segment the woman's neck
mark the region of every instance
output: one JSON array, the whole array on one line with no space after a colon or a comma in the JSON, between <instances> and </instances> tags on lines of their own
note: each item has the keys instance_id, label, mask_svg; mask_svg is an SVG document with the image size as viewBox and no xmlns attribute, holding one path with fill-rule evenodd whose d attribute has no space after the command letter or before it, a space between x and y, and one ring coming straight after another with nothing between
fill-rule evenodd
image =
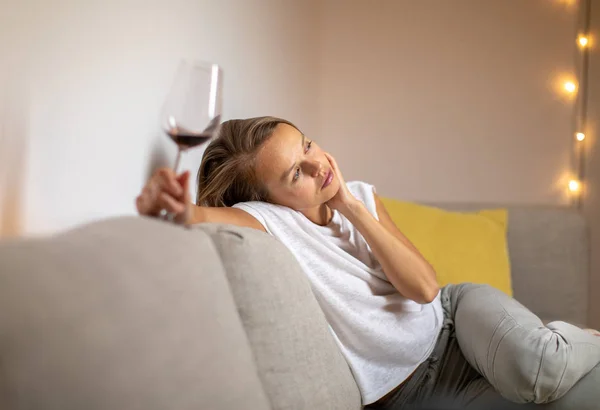
<instances>
[{"instance_id":1,"label":"woman's neck","mask_svg":"<svg viewBox=\"0 0 600 410\"><path fill-rule=\"evenodd\" d=\"M333 211L325 204L320 205L322 206L301 211L301 213L307 217L310 221L318 225L323 226L329 224L333 216Z\"/></svg>"}]
</instances>

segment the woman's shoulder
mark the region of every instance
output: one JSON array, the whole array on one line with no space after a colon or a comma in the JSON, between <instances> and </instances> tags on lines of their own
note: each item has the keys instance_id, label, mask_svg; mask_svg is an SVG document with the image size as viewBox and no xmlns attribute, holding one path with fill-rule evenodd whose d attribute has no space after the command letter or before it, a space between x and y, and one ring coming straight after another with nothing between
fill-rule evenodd
<instances>
[{"instance_id":1,"label":"woman's shoulder","mask_svg":"<svg viewBox=\"0 0 600 410\"><path fill-rule=\"evenodd\" d=\"M363 181L359 181L355 180L356 181L350 181L346 182L346 186L347 186L351 193L358 197L372 197L375 192L375 187L371 184Z\"/></svg>"},{"instance_id":2,"label":"woman's shoulder","mask_svg":"<svg viewBox=\"0 0 600 410\"><path fill-rule=\"evenodd\" d=\"M376 191L374 185L361 181L351 181L346 183L347 187L354 197L363 202L371 214L378 220L377 208L375 198Z\"/></svg>"},{"instance_id":3,"label":"woman's shoulder","mask_svg":"<svg viewBox=\"0 0 600 410\"><path fill-rule=\"evenodd\" d=\"M263 210L284 211L290 208L284 206L271 203L262 201L249 201L247 202L242 202L234 204L232 207L237 208L252 208L258 210Z\"/></svg>"},{"instance_id":4,"label":"woman's shoulder","mask_svg":"<svg viewBox=\"0 0 600 410\"><path fill-rule=\"evenodd\" d=\"M272 224L281 224L281 223L289 220L289 214L291 213L291 209L287 207L266 202L260 201L249 201L247 202L242 202L234 204L231 208L236 208L246 212L255 218L264 228L267 233L273 234L270 228Z\"/></svg>"},{"instance_id":5,"label":"woman's shoulder","mask_svg":"<svg viewBox=\"0 0 600 410\"><path fill-rule=\"evenodd\" d=\"M271 216L283 217L289 213L294 211L290 208L285 206L262 201L249 201L247 202L241 202L233 205L232 207L241 209L255 215L260 213L263 219Z\"/></svg>"}]
</instances>

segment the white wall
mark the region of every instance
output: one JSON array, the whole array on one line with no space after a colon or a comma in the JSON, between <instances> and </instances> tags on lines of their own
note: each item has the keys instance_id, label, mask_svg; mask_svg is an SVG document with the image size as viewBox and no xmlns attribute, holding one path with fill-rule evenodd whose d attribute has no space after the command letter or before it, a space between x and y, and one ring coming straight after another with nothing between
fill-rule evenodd
<instances>
[{"instance_id":1,"label":"white wall","mask_svg":"<svg viewBox=\"0 0 600 410\"><path fill-rule=\"evenodd\" d=\"M561 204L568 202L565 182L571 167L573 101L555 88L562 75L574 72L576 7L560 0L451 0L380 0L376 1L346 0L326 0L322 8L322 29L320 107L320 138L338 159L347 179L367 180L377 186L380 194L411 200L453 202Z\"/></svg>"},{"instance_id":2,"label":"white wall","mask_svg":"<svg viewBox=\"0 0 600 410\"><path fill-rule=\"evenodd\" d=\"M195 58L220 63L224 69L224 117L229 118L270 114L285 117L300 124L309 132L316 130L317 113L313 106L317 85L317 38L314 29L318 10L312 1L276 0L173 0L169 1L37 0L0 0L0 54L3 60L0 84L9 83L0 93L0 177L0 232L7 234L33 234L50 232L102 217L134 212L134 199L153 165L172 164L175 157L175 145L161 134L158 124L160 108L180 58ZM196 172L202 153L201 149L186 156L184 166Z\"/></svg>"}]
</instances>

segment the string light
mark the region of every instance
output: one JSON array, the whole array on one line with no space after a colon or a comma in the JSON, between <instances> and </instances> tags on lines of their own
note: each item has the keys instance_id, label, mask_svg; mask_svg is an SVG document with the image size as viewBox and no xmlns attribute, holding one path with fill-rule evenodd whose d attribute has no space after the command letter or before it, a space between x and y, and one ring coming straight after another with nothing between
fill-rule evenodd
<instances>
[{"instance_id":1,"label":"string light","mask_svg":"<svg viewBox=\"0 0 600 410\"><path fill-rule=\"evenodd\" d=\"M573 204L580 208L583 206L585 177L585 167L586 147L584 141L586 138L585 132L587 127L587 101L589 89L589 56L590 50L594 45L594 39L589 37L591 25L591 16L590 12L592 0L583 0L578 2L579 6L579 24L581 24L577 31L576 43L579 49L579 55L578 70L577 77L563 80L564 90L577 99L575 106L575 128L574 132L575 140L573 149L575 162L572 171L572 175L568 181L568 191L570 192Z\"/></svg>"},{"instance_id":2,"label":"string light","mask_svg":"<svg viewBox=\"0 0 600 410\"><path fill-rule=\"evenodd\" d=\"M570 180L568 185L569 189L572 193L578 193L580 190L581 186L580 181L572 179L574 180Z\"/></svg>"},{"instance_id":3,"label":"string light","mask_svg":"<svg viewBox=\"0 0 600 410\"><path fill-rule=\"evenodd\" d=\"M567 92L571 93L575 92L575 91L577 87L574 82L570 81L568 81L564 83L564 88Z\"/></svg>"}]
</instances>

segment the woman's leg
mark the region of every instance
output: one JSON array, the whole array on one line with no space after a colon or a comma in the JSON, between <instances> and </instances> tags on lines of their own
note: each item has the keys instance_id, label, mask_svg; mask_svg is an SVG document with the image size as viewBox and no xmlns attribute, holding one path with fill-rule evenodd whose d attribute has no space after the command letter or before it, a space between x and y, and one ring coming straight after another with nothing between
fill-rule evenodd
<instances>
[{"instance_id":1,"label":"woman's leg","mask_svg":"<svg viewBox=\"0 0 600 410\"><path fill-rule=\"evenodd\" d=\"M405 385L382 403L366 406L365 409L382 410L570 410L597 410L600 401L600 363L569 390L562 398L547 404L518 404L504 397L477 371L468 363L458 343L454 321L451 315L453 308L450 302L449 289L444 289L442 293L442 304L444 311L444 322L434 350L431 355L415 372Z\"/></svg>"},{"instance_id":2,"label":"woman's leg","mask_svg":"<svg viewBox=\"0 0 600 410\"><path fill-rule=\"evenodd\" d=\"M456 336L459 346L467 361L504 397L514 402L521 403L529 402L542 403L551 402L565 395L577 382L600 362L600 338L564 322L552 322L545 326L540 319L515 300L495 289L485 285L463 284L446 286L442 291L443 305L451 311L446 313L454 320Z\"/></svg>"},{"instance_id":3,"label":"woman's leg","mask_svg":"<svg viewBox=\"0 0 600 410\"><path fill-rule=\"evenodd\" d=\"M580 410L597 410L600 406L600 364L598 364L566 393L562 398L542 406L537 406L537 408L532 410L542 409L547 410L569 410L573 409Z\"/></svg>"},{"instance_id":4,"label":"woman's leg","mask_svg":"<svg viewBox=\"0 0 600 410\"><path fill-rule=\"evenodd\" d=\"M530 403L524 404L511 401L501 396L487 380L475 373L474 369L470 372L465 365L461 364L459 359L451 361L452 366L447 366L441 371L432 395L410 410L422 410L597 410L600 406L600 364L595 367L570 389L563 397L549 403L540 404ZM396 408L406 410L405 406Z\"/></svg>"}]
</instances>

